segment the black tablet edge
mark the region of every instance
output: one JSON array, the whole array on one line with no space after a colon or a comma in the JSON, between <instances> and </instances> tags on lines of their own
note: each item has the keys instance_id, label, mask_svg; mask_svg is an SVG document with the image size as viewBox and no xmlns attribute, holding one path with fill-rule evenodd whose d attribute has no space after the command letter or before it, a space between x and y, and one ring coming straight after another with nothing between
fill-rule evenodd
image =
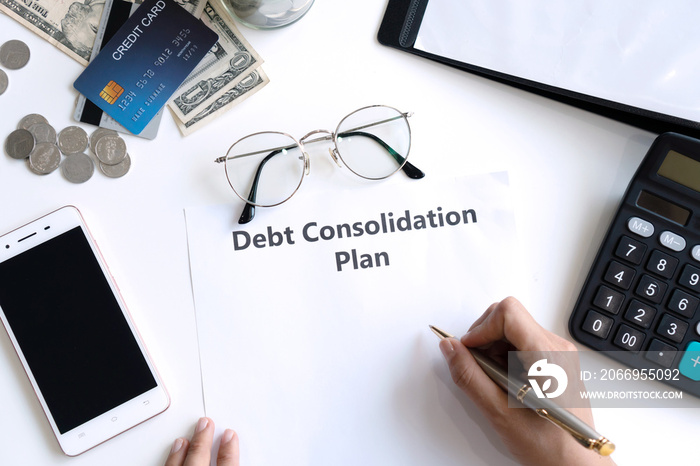
<instances>
[{"instance_id":1,"label":"black tablet edge","mask_svg":"<svg viewBox=\"0 0 700 466\"><path fill-rule=\"evenodd\" d=\"M411 46L402 46L400 40L407 16L412 7L416 7L415 2L410 0L389 0L376 37L381 44L425 58L504 84L523 90L603 116L658 134L666 132L676 132L700 139L700 122L685 119L628 105L549 85L465 63L415 49ZM420 22L414 20L409 24L414 43ZM424 0L423 11L428 0Z\"/></svg>"}]
</instances>

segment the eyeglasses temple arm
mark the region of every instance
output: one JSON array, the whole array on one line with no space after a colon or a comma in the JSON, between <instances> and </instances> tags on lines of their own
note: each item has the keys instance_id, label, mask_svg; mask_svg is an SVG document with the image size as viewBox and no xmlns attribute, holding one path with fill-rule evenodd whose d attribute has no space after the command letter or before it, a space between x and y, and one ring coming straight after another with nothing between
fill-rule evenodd
<instances>
[{"instance_id":1,"label":"eyeglasses temple arm","mask_svg":"<svg viewBox=\"0 0 700 466\"><path fill-rule=\"evenodd\" d=\"M380 138L374 134L360 131L348 131L338 134L338 137L347 137L356 136L367 137L373 140L382 146L399 164L403 164L402 169L406 175L413 179L420 179L426 176L424 172L409 162L402 156Z\"/></svg>"},{"instance_id":2,"label":"eyeglasses temple arm","mask_svg":"<svg viewBox=\"0 0 700 466\"><path fill-rule=\"evenodd\" d=\"M261 174L265 164L274 156L282 152L282 150L274 150L264 158L262 160L258 166L251 187L251 189L247 198L249 202L246 203L239 219L239 224L246 224L253 220L255 213L255 203L257 195L257 189Z\"/></svg>"}]
</instances>

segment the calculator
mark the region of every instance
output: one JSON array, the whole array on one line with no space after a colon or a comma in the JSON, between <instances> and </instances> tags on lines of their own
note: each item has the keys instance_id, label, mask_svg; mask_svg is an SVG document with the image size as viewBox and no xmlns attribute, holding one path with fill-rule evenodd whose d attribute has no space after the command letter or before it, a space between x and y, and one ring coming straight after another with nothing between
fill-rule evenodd
<instances>
[{"instance_id":1,"label":"calculator","mask_svg":"<svg viewBox=\"0 0 700 466\"><path fill-rule=\"evenodd\" d=\"M644 369L671 369L680 376L663 382L700 397L700 241L700 140L673 133L664 133L656 138L631 181L603 241L569 320L569 330L575 340L595 350L604 351L611 357L633 368Z\"/></svg>"}]
</instances>

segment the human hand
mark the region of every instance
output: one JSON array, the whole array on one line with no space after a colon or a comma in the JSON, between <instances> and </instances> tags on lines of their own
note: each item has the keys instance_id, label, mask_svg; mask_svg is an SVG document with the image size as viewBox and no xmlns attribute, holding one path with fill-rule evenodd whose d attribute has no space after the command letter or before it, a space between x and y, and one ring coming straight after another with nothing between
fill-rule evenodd
<instances>
[{"instance_id":1,"label":"human hand","mask_svg":"<svg viewBox=\"0 0 700 466\"><path fill-rule=\"evenodd\" d=\"M576 347L568 341L546 330L538 324L519 301L514 298L507 298L502 301L491 305L482 316L477 319L466 334L459 340L452 338L441 340L440 348L448 364L453 380L484 414L515 458L522 464L543 466L550 465L615 465L612 460L585 448L575 441L572 436L529 409L509 408L507 394L483 371L467 348L488 347L490 353L505 353L508 348L523 351L576 351ZM591 408L577 408L569 410L590 426L594 427Z\"/></svg>"},{"instance_id":2,"label":"human hand","mask_svg":"<svg viewBox=\"0 0 700 466\"><path fill-rule=\"evenodd\" d=\"M211 419L204 417L198 421L191 442L185 438L178 438L174 442L169 455L164 466L209 466L211 461L211 451L213 443L214 430L214 423ZM222 436L217 456L217 466L239 466L239 444L237 435L232 429L226 429Z\"/></svg>"}]
</instances>

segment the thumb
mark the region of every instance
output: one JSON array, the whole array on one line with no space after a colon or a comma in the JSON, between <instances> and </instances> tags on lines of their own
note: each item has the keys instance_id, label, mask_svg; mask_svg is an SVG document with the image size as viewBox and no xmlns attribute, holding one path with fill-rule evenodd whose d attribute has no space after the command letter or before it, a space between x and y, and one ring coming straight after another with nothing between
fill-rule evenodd
<instances>
[{"instance_id":1,"label":"thumb","mask_svg":"<svg viewBox=\"0 0 700 466\"><path fill-rule=\"evenodd\" d=\"M447 338L440 341L439 347L448 365L454 383L483 411L488 414L494 414L503 410L507 405L507 394L495 384L481 368L470 352L459 340L452 338Z\"/></svg>"}]
</instances>

